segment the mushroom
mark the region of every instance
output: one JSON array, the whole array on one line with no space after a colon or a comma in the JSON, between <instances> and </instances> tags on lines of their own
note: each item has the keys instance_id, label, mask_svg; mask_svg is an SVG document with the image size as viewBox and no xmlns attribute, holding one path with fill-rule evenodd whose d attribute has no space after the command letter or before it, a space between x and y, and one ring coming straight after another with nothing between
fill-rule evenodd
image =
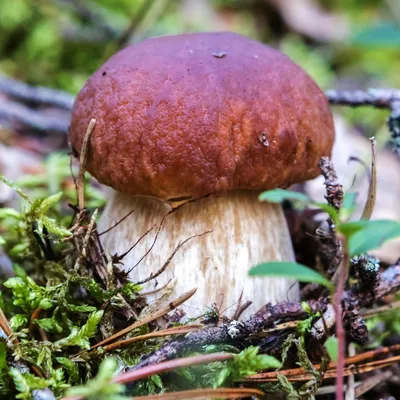
<instances>
[{"instance_id":1,"label":"mushroom","mask_svg":"<svg viewBox=\"0 0 400 400\"><path fill-rule=\"evenodd\" d=\"M330 155L334 137L333 122L327 99L312 79L283 53L233 32L187 34L149 39L124 49L109 59L87 82L75 100L70 131L71 142L79 154L89 120L94 117L97 122L91 137L86 169L100 182L114 188L99 225L101 229L109 228L133 210L132 214L102 237L105 248L112 253L124 254L143 234L144 236L122 260L135 282L145 281L146 292L156 291L170 283L169 289L177 296L195 287L198 292L182 307L191 316L197 315L215 302L220 309L237 307L239 300L252 302L246 313L252 313L267 303L297 298L298 287L289 280L281 278L265 279L248 277L248 270L258 263L273 260L295 261L286 221L280 205L258 202L258 195L262 190L285 187L317 176L319 157ZM193 235L200 235L186 242L176 251L178 245ZM162 220L162 226L145 233ZM155 293L148 298L153 299L161 294Z\"/></svg>"}]
</instances>

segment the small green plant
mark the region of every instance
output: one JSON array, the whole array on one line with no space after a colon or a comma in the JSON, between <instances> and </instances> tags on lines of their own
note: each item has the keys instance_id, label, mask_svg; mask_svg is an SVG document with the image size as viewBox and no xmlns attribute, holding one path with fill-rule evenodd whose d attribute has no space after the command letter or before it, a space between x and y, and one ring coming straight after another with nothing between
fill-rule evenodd
<instances>
[{"instance_id":1,"label":"small green plant","mask_svg":"<svg viewBox=\"0 0 400 400\"><path fill-rule=\"evenodd\" d=\"M334 224L338 236L343 238L349 257L360 255L379 247L385 242L400 236L400 222L388 220L380 220L372 221L368 220L350 221L348 220L354 207L354 194L350 194L345 197L343 207L338 211L330 205L314 201L305 194L281 189L263 192L259 197L260 201L266 201L274 203L280 203L285 200L290 200L295 201L296 207L301 209L311 205L321 209L328 213ZM271 276L281 276L296 279L303 282L312 282L319 283L331 289L333 288L332 284L323 276L317 272L303 265L296 263L280 262L272 261L274 262L263 263L254 267L250 271L250 275Z\"/></svg>"},{"instance_id":2,"label":"small green plant","mask_svg":"<svg viewBox=\"0 0 400 400\"><path fill-rule=\"evenodd\" d=\"M64 192L50 193L54 190L62 189L65 176L65 162L58 170L54 164L59 165L60 159L51 160L53 167L53 181L42 180L37 186L31 184L28 176L22 183L25 189L1 175L0 180L14 189L21 199L21 207L19 211L9 208L0 209L1 244L13 265L14 276L2 280L0 288L0 307L9 320L0 315L2 327L9 323L12 333L11 340L0 339L0 394L7 397L14 396L20 399L31 399L33 391L49 389L58 397L62 396L68 387L78 385L92 377L105 355L101 350L92 351L76 359L71 358L75 353L89 349L94 337L110 336L114 330L113 315L119 313L132 313L142 288L127 280L126 275L114 276L114 265L102 266L103 258L96 260L84 253L83 249L93 250L93 239L86 234L92 220L88 211L81 216L82 220L77 224L73 221L72 210L64 206L65 202L76 198L76 193L67 197ZM138 347L118 352L121 360L137 359L141 351ZM104 279L98 277L93 266L96 261L98 268L103 268ZM14 359L19 360L21 368L7 362ZM148 346L150 351L155 346Z\"/></svg>"},{"instance_id":3,"label":"small green plant","mask_svg":"<svg viewBox=\"0 0 400 400\"><path fill-rule=\"evenodd\" d=\"M384 220L370 221L369 218L372 212L376 195L375 144L373 137L371 140L373 156L371 180L369 190L368 199L363 212L362 219L358 221L349 221L355 206L355 194L345 196L342 207L336 207L314 201L306 195L299 193L280 189L265 192L260 195L260 201L267 201L278 204L284 200L293 200L297 208L304 208L310 205L321 209L327 213L330 219L330 223L334 228L331 234L336 235L337 241L343 246L343 260L331 281L319 273L301 264L290 262L278 262L274 261L261 264L254 267L249 271L251 276L280 276L295 279L300 281L317 283L327 287L330 291L335 312L336 337L329 337L324 345L331 359L337 361L338 367L338 373L336 391L337 395L343 392L343 376L345 352L344 348L345 334L342 318L342 296L349 273L351 258L363 255L369 251L378 248L382 243L400 236L400 223L396 221ZM292 388L283 377L281 384L286 384L286 390L289 394Z\"/></svg>"},{"instance_id":4,"label":"small green plant","mask_svg":"<svg viewBox=\"0 0 400 400\"><path fill-rule=\"evenodd\" d=\"M95 378L91 379L84 385L78 386L68 389L66 396L72 396L83 397L89 400L127 400L131 398L123 395L125 389L123 385L111 382L116 372L118 364L116 359L110 357L105 359L100 365L98 373Z\"/></svg>"}]
</instances>

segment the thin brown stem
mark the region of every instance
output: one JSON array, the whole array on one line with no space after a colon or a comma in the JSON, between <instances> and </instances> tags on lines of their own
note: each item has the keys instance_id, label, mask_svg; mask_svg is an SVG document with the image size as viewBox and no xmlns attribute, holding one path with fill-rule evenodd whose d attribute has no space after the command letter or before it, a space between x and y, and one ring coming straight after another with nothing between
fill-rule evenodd
<instances>
[{"instance_id":1,"label":"thin brown stem","mask_svg":"<svg viewBox=\"0 0 400 400\"><path fill-rule=\"evenodd\" d=\"M187 390L178 392L164 393L157 395L143 396L135 397L135 400L176 400L199 399L217 398L230 399L249 398L253 396L257 398L262 398L264 395L264 393L257 389L249 388L222 388L212 389L206 388L208 389L201 389Z\"/></svg>"},{"instance_id":2,"label":"thin brown stem","mask_svg":"<svg viewBox=\"0 0 400 400\"><path fill-rule=\"evenodd\" d=\"M146 378L150 376L156 375L182 368L197 365L206 364L214 362L221 362L228 361L234 358L234 354L224 353L215 353L211 354L202 355L184 358L180 358L151 365L135 370L130 371L116 376L112 381L115 383L126 384ZM80 400L84 397L79 396L63 397L62 400Z\"/></svg>"},{"instance_id":3,"label":"thin brown stem","mask_svg":"<svg viewBox=\"0 0 400 400\"><path fill-rule=\"evenodd\" d=\"M99 237L109 232L115 228L120 224L134 212L134 209L131 210L131 211L119 220L113 225L104 231L98 234Z\"/></svg>"},{"instance_id":4,"label":"thin brown stem","mask_svg":"<svg viewBox=\"0 0 400 400\"><path fill-rule=\"evenodd\" d=\"M361 373L361 366L379 366L380 368L387 363L394 363L400 355L392 356L376 361L371 360L377 360L380 356L390 355L400 351L400 345L394 345L382 348L362 353L345 359L345 364L348 376L351 373ZM243 379L244 382L248 381L257 382L272 382L278 380L277 375L280 374L285 376L292 381L299 381L312 379L311 373L309 375L303 367L301 367L292 369L261 373L253 375ZM337 364L333 362L331 362L328 367L328 371L324 374L324 379L332 378L336 376ZM322 364L315 364L314 367L316 370L320 370Z\"/></svg>"},{"instance_id":5,"label":"thin brown stem","mask_svg":"<svg viewBox=\"0 0 400 400\"><path fill-rule=\"evenodd\" d=\"M79 170L77 182L78 190L78 204L79 210L84 210L84 176L86 168L87 160L87 156L90 138L91 135L94 129L96 124L96 119L92 118L89 123L83 142L79 162Z\"/></svg>"},{"instance_id":6,"label":"thin brown stem","mask_svg":"<svg viewBox=\"0 0 400 400\"><path fill-rule=\"evenodd\" d=\"M148 339L159 337L169 336L174 335L179 335L186 334L193 331L198 330L205 326L198 324L196 325L190 325L173 328L166 329L164 330L143 335L137 336L123 340L118 341L105 346L103 351L109 352L113 351L119 348L127 346L135 342L140 341L144 341Z\"/></svg>"},{"instance_id":7,"label":"thin brown stem","mask_svg":"<svg viewBox=\"0 0 400 400\"><path fill-rule=\"evenodd\" d=\"M138 321L108 338L102 341L91 347L91 349L98 348L96 347L102 346L130 332L138 327L148 323L154 320L163 316L169 312L173 310L193 296L197 289L192 289L192 290L184 294L174 301L170 303L165 307L152 314L147 317L142 319L143 320Z\"/></svg>"},{"instance_id":8,"label":"thin brown stem","mask_svg":"<svg viewBox=\"0 0 400 400\"><path fill-rule=\"evenodd\" d=\"M11 337L13 334L13 332L9 323L6 317L1 308L0 309L0 327L8 337ZM13 342L14 343L18 343L18 339L14 337Z\"/></svg>"},{"instance_id":9,"label":"thin brown stem","mask_svg":"<svg viewBox=\"0 0 400 400\"><path fill-rule=\"evenodd\" d=\"M361 219L369 220L373 212L376 200L377 179L376 166L376 141L374 137L370 137L371 147L372 158L371 163L371 173L367 200L362 214Z\"/></svg>"},{"instance_id":10,"label":"thin brown stem","mask_svg":"<svg viewBox=\"0 0 400 400\"><path fill-rule=\"evenodd\" d=\"M177 369L197 365L206 364L214 362L221 362L231 360L234 358L234 354L224 353L212 353L214 354L209 354L171 360L152 365L124 373L119 375L112 380L116 383L125 384L146 378L147 377L164 373Z\"/></svg>"},{"instance_id":11,"label":"thin brown stem","mask_svg":"<svg viewBox=\"0 0 400 400\"><path fill-rule=\"evenodd\" d=\"M343 400L344 392L344 377L345 355L345 333L342 316L343 312L342 307L342 299L348 275L349 267L349 257L346 240L343 240L343 260L341 265L335 294L334 295L334 305L336 317L336 335L338 342L337 376L336 381L336 400Z\"/></svg>"}]
</instances>

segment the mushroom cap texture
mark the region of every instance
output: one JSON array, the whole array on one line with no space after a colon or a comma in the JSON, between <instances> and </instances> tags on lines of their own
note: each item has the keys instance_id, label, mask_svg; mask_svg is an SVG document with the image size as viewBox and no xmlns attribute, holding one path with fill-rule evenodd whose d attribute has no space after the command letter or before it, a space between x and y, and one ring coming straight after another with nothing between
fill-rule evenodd
<instances>
[{"instance_id":1,"label":"mushroom cap texture","mask_svg":"<svg viewBox=\"0 0 400 400\"><path fill-rule=\"evenodd\" d=\"M201 33L153 38L123 49L108 60L87 82L77 97L74 105L70 130L71 142L79 154L90 118L95 118L97 123L90 139L87 168L100 182L132 195L148 195L163 199L196 198L238 189L260 190L282 187L316 177L319 173L318 162L321 157L330 155L334 139L333 119L326 97L311 78L285 55L265 45L234 33L223 32L219 33Z\"/></svg>"}]
</instances>

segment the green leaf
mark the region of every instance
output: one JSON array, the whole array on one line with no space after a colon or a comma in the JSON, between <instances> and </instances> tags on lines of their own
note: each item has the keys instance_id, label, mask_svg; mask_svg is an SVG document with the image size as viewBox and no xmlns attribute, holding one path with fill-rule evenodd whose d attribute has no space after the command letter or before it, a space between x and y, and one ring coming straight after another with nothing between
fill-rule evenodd
<instances>
[{"instance_id":1,"label":"green leaf","mask_svg":"<svg viewBox=\"0 0 400 400\"><path fill-rule=\"evenodd\" d=\"M11 208L0 208L0 219L11 218L19 219L21 218L21 214L15 210Z\"/></svg>"},{"instance_id":2,"label":"green leaf","mask_svg":"<svg viewBox=\"0 0 400 400\"><path fill-rule=\"evenodd\" d=\"M0 245L3 245L7 242L4 240L5 239L0 236Z\"/></svg>"},{"instance_id":3,"label":"green leaf","mask_svg":"<svg viewBox=\"0 0 400 400\"><path fill-rule=\"evenodd\" d=\"M259 355L259 348L254 346L250 346L235 356L233 360L227 363L225 368L220 371L215 382L214 387L218 387L224 385L227 381L232 382L243 378L247 376L255 374L262 370L280 369L282 363L272 356L263 354Z\"/></svg>"},{"instance_id":4,"label":"green leaf","mask_svg":"<svg viewBox=\"0 0 400 400\"><path fill-rule=\"evenodd\" d=\"M30 393L30 389L28 384L21 373L15 368L11 368L9 372L9 373L13 380L15 387L18 392L23 393L29 394Z\"/></svg>"},{"instance_id":5,"label":"green leaf","mask_svg":"<svg viewBox=\"0 0 400 400\"><path fill-rule=\"evenodd\" d=\"M357 226L353 233L349 235L348 244L348 249L350 256L358 255L380 247L385 242L400 236L400 222L387 220L378 220L376 221L360 221L361 224Z\"/></svg>"},{"instance_id":6,"label":"green leaf","mask_svg":"<svg viewBox=\"0 0 400 400\"><path fill-rule=\"evenodd\" d=\"M29 246L29 243L25 242L27 243L19 243L12 247L9 251L10 256L15 257L21 257L21 254L27 250L28 250Z\"/></svg>"},{"instance_id":7,"label":"green leaf","mask_svg":"<svg viewBox=\"0 0 400 400\"><path fill-rule=\"evenodd\" d=\"M85 385L72 387L66 393L67 397L72 396L70 397L78 396L87 397L91 399L102 400L107 400L111 399L116 400L127 400L133 398L122 396L125 389L123 385L114 383L111 381L115 373L117 366L117 361L110 357L105 359L104 359L100 366L97 376L93 379L88 381Z\"/></svg>"},{"instance_id":8,"label":"green leaf","mask_svg":"<svg viewBox=\"0 0 400 400\"><path fill-rule=\"evenodd\" d=\"M13 277L4 282L4 286L8 288L16 290L23 289L25 288L25 285L23 280L19 277Z\"/></svg>"},{"instance_id":9,"label":"green leaf","mask_svg":"<svg viewBox=\"0 0 400 400\"><path fill-rule=\"evenodd\" d=\"M308 303L304 301L302 301L301 304L302 309L309 314L312 314L312 309L310 305Z\"/></svg>"},{"instance_id":10,"label":"green leaf","mask_svg":"<svg viewBox=\"0 0 400 400\"><path fill-rule=\"evenodd\" d=\"M15 368L11 368L8 374L12 377L15 387L19 393L15 398L20 399L28 400L32 398L31 393L33 390L44 389L49 386L49 382L45 379L36 377L29 373L25 373L23 374Z\"/></svg>"},{"instance_id":11,"label":"green leaf","mask_svg":"<svg viewBox=\"0 0 400 400\"><path fill-rule=\"evenodd\" d=\"M51 207L59 202L63 194L62 192L59 192L44 199L38 211L42 214L45 214Z\"/></svg>"},{"instance_id":12,"label":"green leaf","mask_svg":"<svg viewBox=\"0 0 400 400\"><path fill-rule=\"evenodd\" d=\"M259 201L267 201L273 203L280 203L285 200L291 200L300 202L303 206L310 205L314 205L318 207L327 213L336 223L338 218L338 214L335 208L325 203L315 202L306 195L302 193L287 190L279 189L262 192L259 196Z\"/></svg>"},{"instance_id":13,"label":"green leaf","mask_svg":"<svg viewBox=\"0 0 400 400\"><path fill-rule=\"evenodd\" d=\"M38 308L45 310L51 309L53 305L51 300L47 298L43 298L39 303Z\"/></svg>"},{"instance_id":14,"label":"green leaf","mask_svg":"<svg viewBox=\"0 0 400 400\"><path fill-rule=\"evenodd\" d=\"M273 203L280 203L285 200L296 200L307 203L312 202L310 198L306 195L302 193L286 190L280 189L277 189L264 192L259 195L259 201L267 201Z\"/></svg>"},{"instance_id":15,"label":"green leaf","mask_svg":"<svg viewBox=\"0 0 400 400\"><path fill-rule=\"evenodd\" d=\"M98 309L96 307L83 304L81 305L76 305L68 303L66 303L66 308L71 311L74 312L80 313L87 312L94 312Z\"/></svg>"},{"instance_id":16,"label":"green leaf","mask_svg":"<svg viewBox=\"0 0 400 400\"><path fill-rule=\"evenodd\" d=\"M332 290L333 286L330 281L323 276L317 272L304 265L293 262L288 262L274 261L260 264L250 269L249 274L251 276L276 276L295 279L301 282L311 282L320 284L325 286Z\"/></svg>"},{"instance_id":17,"label":"green leaf","mask_svg":"<svg viewBox=\"0 0 400 400\"><path fill-rule=\"evenodd\" d=\"M5 176L0 173L0 181L1 181L5 184L11 188L23 199L29 202L31 202L30 200L24 191L19 187L11 181L6 178Z\"/></svg>"},{"instance_id":18,"label":"green leaf","mask_svg":"<svg viewBox=\"0 0 400 400\"><path fill-rule=\"evenodd\" d=\"M57 357L56 359L64 368L68 374L69 376L69 382L72 382L76 384L80 382L79 368L77 363L73 362L72 360L67 357Z\"/></svg>"},{"instance_id":19,"label":"green leaf","mask_svg":"<svg viewBox=\"0 0 400 400\"><path fill-rule=\"evenodd\" d=\"M40 217L40 221L47 229L50 234L53 234L60 238L69 237L73 234L69 230L57 224L55 220L44 215Z\"/></svg>"},{"instance_id":20,"label":"green leaf","mask_svg":"<svg viewBox=\"0 0 400 400\"><path fill-rule=\"evenodd\" d=\"M325 347L328 353L331 360L336 362L338 358L338 341L336 337L334 337L332 336L328 338L325 343Z\"/></svg>"},{"instance_id":21,"label":"green leaf","mask_svg":"<svg viewBox=\"0 0 400 400\"><path fill-rule=\"evenodd\" d=\"M299 334L303 336L307 333L311 332L312 327L315 316L311 316L306 319L298 322L296 326L296 330Z\"/></svg>"},{"instance_id":22,"label":"green leaf","mask_svg":"<svg viewBox=\"0 0 400 400\"><path fill-rule=\"evenodd\" d=\"M340 220L345 221L349 219L353 213L356 208L356 205L357 193L351 192L349 192L344 195L343 204L343 205L339 212L340 218Z\"/></svg>"},{"instance_id":23,"label":"green leaf","mask_svg":"<svg viewBox=\"0 0 400 400\"><path fill-rule=\"evenodd\" d=\"M357 197L357 193L353 192L349 192L344 195L343 203L343 207L342 208L350 210L354 209L355 205L355 202Z\"/></svg>"},{"instance_id":24,"label":"green leaf","mask_svg":"<svg viewBox=\"0 0 400 400\"><path fill-rule=\"evenodd\" d=\"M311 203L315 205L318 207L322 210L324 211L331 217L335 224L339 223L338 222L338 213L336 209L330 205L325 203L315 202Z\"/></svg>"},{"instance_id":25,"label":"green leaf","mask_svg":"<svg viewBox=\"0 0 400 400\"><path fill-rule=\"evenodd\" d=\"M19 328L28 322L28 319L26 315L20 314L15 314L10 320L10 324L13 331L15 331L19 330Z\"/></svg>"},{"instance_id":26,"label":"green leaf","mask_svg":"<svg viewBox=\"0 0 400 400\"><path fill-rule=\"evenodd\" d=\"M55 343L61 347L78 346L84 349L90 349L90 344L89 339L93 337L98 331L98 326L100 322L104 312L103 310L99 310L89 315L87 322L81 328L77 327L72 327L71 332L69 336L60 340Z\"/></svg>"},{"instance_id":27,"label":"green leaf","mask_svg":"<svg viewBox=\"0 0 400 400\"><path fill-rule=\"evenodd\" d=\"M60 333L63 331L62 327L54 317L50 317L52 318L46 318L38 319L34 320L35 325L36 324L47 332L54 333Z\"/></svg>"},{"instance_id":28,"label":"green leaf","mask_svg":"<svg viewBox=\"0 0 400 400\"><path fill-rule=\"evenodd\" d=\"M354 221L342 223L339 226L339 230L347 239L352 235L357 232L365 228L365 226L370 222L368 221L361 220L359 221Z\"/></svg>"}]
</instances>

